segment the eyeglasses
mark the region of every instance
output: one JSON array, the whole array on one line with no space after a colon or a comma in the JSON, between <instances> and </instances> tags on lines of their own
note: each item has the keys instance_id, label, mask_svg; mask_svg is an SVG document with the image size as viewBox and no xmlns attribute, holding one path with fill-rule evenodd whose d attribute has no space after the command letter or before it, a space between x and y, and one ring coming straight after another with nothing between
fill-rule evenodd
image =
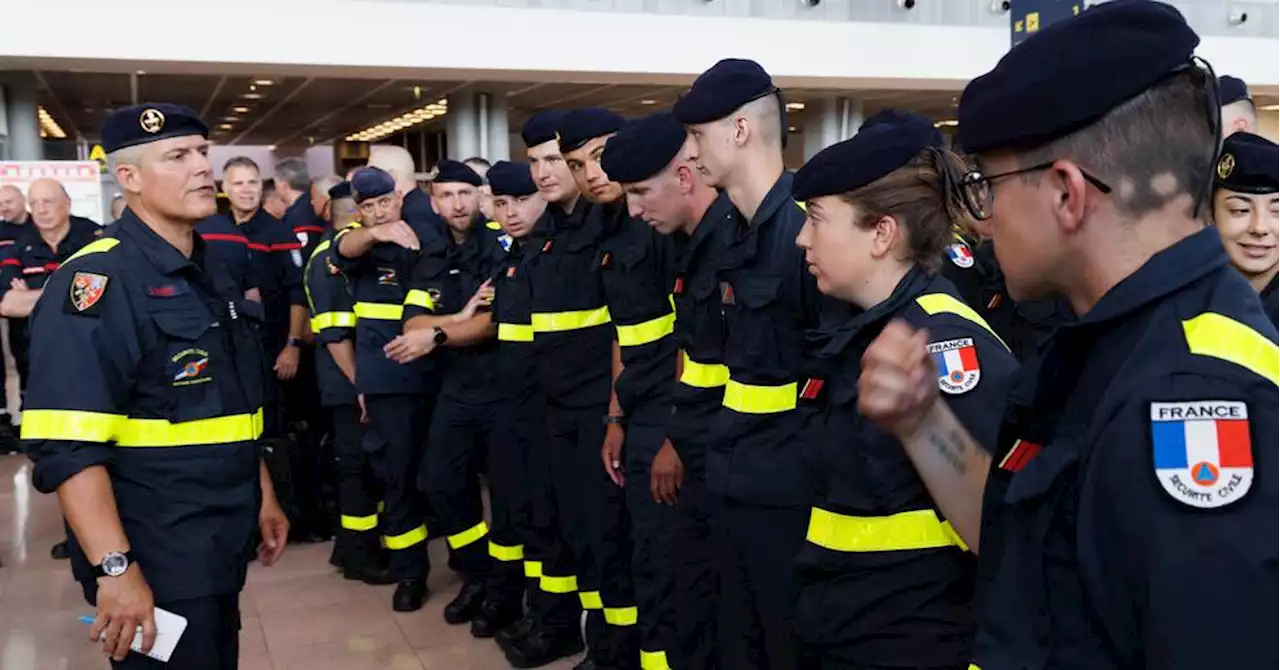
<instances>
[{"instance_id":1,"label":"eyeglasses","mask_svg":"<svg viewBox=\"0 0 1280 670\"><path fill-rule=\"evenodd\" d=\"M990 219L994 198L993 184L997 180L1013 176L1052 169L1057 160L1051 160L1029 167L991 175L984 175L979 171L968 172L961 179L960 185L966 205L972 215L979 220ZM1086 181L1104 194L1110 194L1113 190L1108 184L1082 169L1081 174Z\"/></svg>"}]
</instances>

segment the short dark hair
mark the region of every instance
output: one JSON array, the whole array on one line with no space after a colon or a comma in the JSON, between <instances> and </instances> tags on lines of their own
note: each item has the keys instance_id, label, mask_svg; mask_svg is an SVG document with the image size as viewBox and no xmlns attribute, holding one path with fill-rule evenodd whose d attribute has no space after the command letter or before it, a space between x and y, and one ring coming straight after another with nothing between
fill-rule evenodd
<instances>
[{"instance_id":1,"label":"short dark hair","mask_svg":"<svg viewBox=\"0 0 1280 670\"><path fill-rule=\"evenodd\" d=\"M306 162L302 158L291 157L278 162L275 167L275 178L289 185L291 189L298 191L309 191L311 180Z\"/></svg>"},{"instance_id":2,"label":"short dark hair","mask_svg":"<svg viewBox=\"0 0 1280 670\"><path fill-rule=\"evenodd\" d=\"M269 179L263 181L263 197L264 199L269 196L276 191L276 187L274 179Z\"/></svg>"},{"instance_id":3,"label":"short dark hair","mask_svg":"<svg viewBox=\"0 0 1280 670\"><path fill-rule=\"evenodd\" d=\"M228 170L234 167L252 168L256 172L261 173L259 165L253 160L246 156L236 156L226 161L223 167L224 174Z\"/></svg>"},{"instance_id":4,"label":"short dark hair","mask_svg":"<svg viewBox=\"0 0 1280 670\"><path fill-rule=\"evenodd\" d=\"M1021 154L1020 162L1027 166L1058 159L1079 160L1082 166L1111 187L1117 209L1128 216L1137 217L1160 209L1180 195L1191 195L1194 202L1204 204L1212 183L1213 163L1220 139L1209 114L1218 112L1206 95L1212 79L1206 70L1193 67L1180 71L1111 110L1098 121L1067 136ZM1174 184L1160 185L1156 179L1167 175L1174 179ZM1029 173L1024 177L1033 182L1041 177L1041 173Z\"/></svg>"}]
</instances>

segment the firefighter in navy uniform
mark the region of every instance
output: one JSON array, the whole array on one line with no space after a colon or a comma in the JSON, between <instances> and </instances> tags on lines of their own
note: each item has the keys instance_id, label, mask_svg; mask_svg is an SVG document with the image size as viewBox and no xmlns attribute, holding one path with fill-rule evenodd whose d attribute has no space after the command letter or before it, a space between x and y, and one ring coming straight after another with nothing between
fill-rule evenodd
<instances>
[{"instance_id":1,"label":"firefighter in navy uniform","mask_svg":"<svg viewBox=\"0 0 1280 670\"><path fill-rule=\"evenodd\" d=\"M1012 294L1019 299L1064 295L1080 318L1056 331L1035 360L1024 363L1006 404L997 450L990 458L938 397L925 335L901 323L890 324L867 352L859 384L859 410L896 432L942 513L979 557L981 593L971 667L987 670L1034 667L1187 669L1222 666L1256 668L1277 666L1280 640L1271 612L1277 587L1275 528L1277 513L1277 334L1247 282L1231 266L1216 229L1206 226L1220 134L1215 78L1192 59L1199 39L1174 7L1136 0L1100 4L1034 35L1011 50L993 70L967 85L958 109L966 149L976 153L982 172L965 178L963 191L982 232L992 235Z\"/></svg>"},{"instance_id":2,"label":"firefighter in navy uniform","mask_svg":"<svg viewBox=\"0 0 1280 670\"><path fill-rule=\"evenodd\" d=\"M288 524L276 501L256 443L262 429L261 350L251 323L256 307L239 296L221 293L202 268L204 245L194 233L195 223L213 213L215 193L204 124L187 108L158 103L118 109L107 118L101 135L117 180L126 194L129 208L108 237L88 244L48 280L49 297L39 303L33 316L32 378L22 436L35 463L34 484L40 491L57 493L74 536L71 546L73 572L99 613L88 635L102 643L116 668L165 668L165 664L128 651L136 626L141 625L144 649L150 649L156 636L153 605L184 617L188 624L168 664L173 667L222 670L238 667L239 598L257 530L265 538L257 556L268 566L284 551Z\"/></svg>"},{"instance_id":3,"label":"firefighter in navy uniform","mask_svg":"<svg viewBox=\"0 0 1280 670\"><path fill-rule=\"evenodd\" d=\"M316 371L321 404L330 411L335 452L338 460L338 502L341 532L336 542L341 548L335 552L344 577L374 585L395 583L386 564L386 556L380 545L377 482L362 446L364 437L363 412L355 386L356 373L354 301L344 278L333 261L333 231L318 240L313 254L304 267L304 286L308 302L311 330L316 339ZM351 198L351 184L344 181L329 189L330 198Z\"/></svg>"},{"instance_id":4,"label":"firefighter in navy uniform","mask_svg":"<svg viewBox=\"0 0 1280 670\"><path fill-rule=\"evenodd\" d=\"M1217 168L1214 196L1214 220L1232 264L1242 273L1258 293L1264 308L1273 325L1277 325L1277 275L1280 258L1277 246L1280 242L1280 197L1277 173L1278 151L1276 143L1259 136L1239 131L1225 140Z\"/></svg>"},{"instance_id":5,"label":"firefighter in navy uniform","mask_svg":"<svg viewBox=\"0 0 1280 670\"><path fill-rule=\"evenodd\" d=\"M411 270L404 305L404 333L386 346L387 356L403 364L430 354L444 370L444 379L432 419L426 451L418 477L418 487L427 495L440 521L436 533L446 538L453 561L464 580L459 593L443 610L448 624L471 622L484 604L490 569L488 534L479 482L479 462L491 446L496 423L499 378L495 362L497 329L487 308L483 310L471 298L488 280L504 252L495 233L478 216L480 176L459 161L442 160L431 186L433 202L448 228L448 235L435 238L422 251ZM507 566L508 578L520 584L520 573Z\"/></svg>"},{"instance_id":6,"label":"firefighter in navy uniform","mask_svg":"<svg viewBox=\"0 0 1280 670\"><path fill-rule=\"evenodd\" d=\"M807 204L807 222L797 239L824 294L847 301L859 309L855 316L818 334L829 394L822 435L809 459L817 501L811 511L806 541L795 562L802 581L796 627L805 645L805 662L817 668L967 668L977 561L938 511L897 438L864 420L857 411L857 386L863 353L890 320L899 319L929 332L928 351L940 362L936 384L984 450L993 451L1001 418L988 408L1001 403L1016 361L985 321L965 302L954 285L936 271L952 238L952 222L964 222L968 212L952 187L967 171L962 159L940 146L933 123L918 117L874 126L815 155L796 175L793 195Z\"/></svg>"},{"instance_id":7,"label":"firefighter in navy uniform","mask_svg":"<svg viewBox=\"0 0 1280 670\"><path fill-rule=\"evenodd\" d=\"M222 214L216 214L200 222L195 229L204 241L209 267L217 269L210 273L220 277L222 282L230 282L231 290L252 300L261 302L261 294L257 287L258 277L255 266L260 253L255 249L251 249L249 240L232 220Z\"/></svg>"},{"instance_id":8,"label":"firefighter in navy uniform","mask_svg":"<svg viewBox=\"0 0 1280 670\"><path fill-rule=\"evenodd\" d=\"M385 488L385 514L381 519L385 545L391 552L391 572L399 583L392 602L396 611L417 611L427 596L426 580L430 567L426 548L428 503L416 487L416 477L427 442L429 423L440 381L435 359L426 356L404 365L391 360L383 349L400 335L403 309L411 269L422 247L446 234L439 228L401 220L401 196L396 193L394 179L379 168L365 167L353 174L352 182L362 221L338 232L333 262L349 278L356 317L356 389L363 396L373 431L384 448L374 456L374 469Z\"/></svg>"},{"instance_id":9,"label":"firefighter in navy uniform","mask_svg":"<svg viewBox=\"0 0 1280 670\"><path fill-rule=\"evenodd\" d=\"M792 668L798 660L793 623L798 584L793 575L792 560L804 541L811 500L802 458L809 447L822 381L813 377L806 351L805 330L817 327L827 306L794 243L804 221L804 212L791 196L793 175L785 170L782 153L786 128L781 95L766 72L754 61L723 60L701 75L673 109L676 115L689 129L694 141L694 161L710 184L727 192L745 222L732 231L719 278L720 301L726 318L725 362L730 372L721 411L712 425L707 460L708 487L720 501L716 517L716 566L720 577L719 648L723 668ZM833 306L836 315L849 309Z\"/></svg>"}]
</instances>

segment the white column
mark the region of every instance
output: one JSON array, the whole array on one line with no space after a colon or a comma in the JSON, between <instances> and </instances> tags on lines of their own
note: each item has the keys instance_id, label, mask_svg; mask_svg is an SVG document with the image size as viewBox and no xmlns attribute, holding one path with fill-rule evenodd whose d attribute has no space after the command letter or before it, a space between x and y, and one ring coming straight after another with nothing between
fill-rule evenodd
<instances>
[{"instance_id":1,"label":"white column","mask_svg":"<svg viewBox=\"0 0 1280 670\"><path fill-rule=\"evenodd\" d=\"M24 77L16 76L6 82L4 100L8 128L7 147L7 158L11 160L42 160L44 156L37 112L37 90L35 80Z\"/></svg>"},{"instance_id":2,"label":"white column","mask_svg":"<svg viewBox=\"0 0 1280 670\"><path fill-rule=\"evenodd\" d=\"M500 160L511 160L509 118L509 109L506 93L491 93L489 97L489 101L487 121L488 125L487 130L488 145L484 157L491 162L496 162Z\"/></svg>"},{"instance_id":3,"label":"white column","mask_svg":"<svg viewBox=\"0 0 1280 670\"><path fill-rule=\"evenodd\" d=\"M448 150L448 159L461 160L477 154L479 150L479 125L474 93L466 92L448 96L448 112L446 118L446 131Z\"/></svg>"},{"instance_id":4,"label":"white column","mask_svg":"<svg viewBox=\"0 0 1280 670\"><path fill-rule=\"evenodd\" d=\"M826 147L849 138L855 134L863 119L862 106L861 101L844 98L831 97L812 100L806 104L806 121L804 131L804 152L806 161Z\"/></svg>"}]
</instances>

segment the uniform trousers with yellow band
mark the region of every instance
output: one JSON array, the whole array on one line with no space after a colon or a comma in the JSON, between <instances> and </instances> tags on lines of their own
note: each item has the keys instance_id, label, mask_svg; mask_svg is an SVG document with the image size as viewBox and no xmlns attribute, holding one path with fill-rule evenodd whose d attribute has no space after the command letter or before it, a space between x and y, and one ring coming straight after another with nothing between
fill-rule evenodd
<instances>
[{"instance_id":1,"label":"uniform trousers with yellow band","mask_svg":"<svg viewBox=\"0 0 1280 670\"><path fill-rule=\"evenodd\" d=\"M389 550L391 575L398 581L425 580L430 570L427 548L429 507L426 498L419 492L416 481L425 447L431 413L435 400L434 395L376 394L366 396L366 407L378 445L370 457L373 471L384 487L385 513L381 520L384 546Z\"/></svg>"},{"instance_id":2,"label":"uniform trousers with yellow band","mask_svg":"<svg viewBox=\"0 0 1280 670\"><path fill-rule=\"evenodd\" d=\"M360 422L360 411L356 405L337 405L329 408L332 421L334 447L338 464L338 504L340 515L342 568L347 571L358 571L376 562L381 543L379 516L382 486L377 480L370 466L370 457L364 450L365 431Z\"/></svg>"}]
</instances>

